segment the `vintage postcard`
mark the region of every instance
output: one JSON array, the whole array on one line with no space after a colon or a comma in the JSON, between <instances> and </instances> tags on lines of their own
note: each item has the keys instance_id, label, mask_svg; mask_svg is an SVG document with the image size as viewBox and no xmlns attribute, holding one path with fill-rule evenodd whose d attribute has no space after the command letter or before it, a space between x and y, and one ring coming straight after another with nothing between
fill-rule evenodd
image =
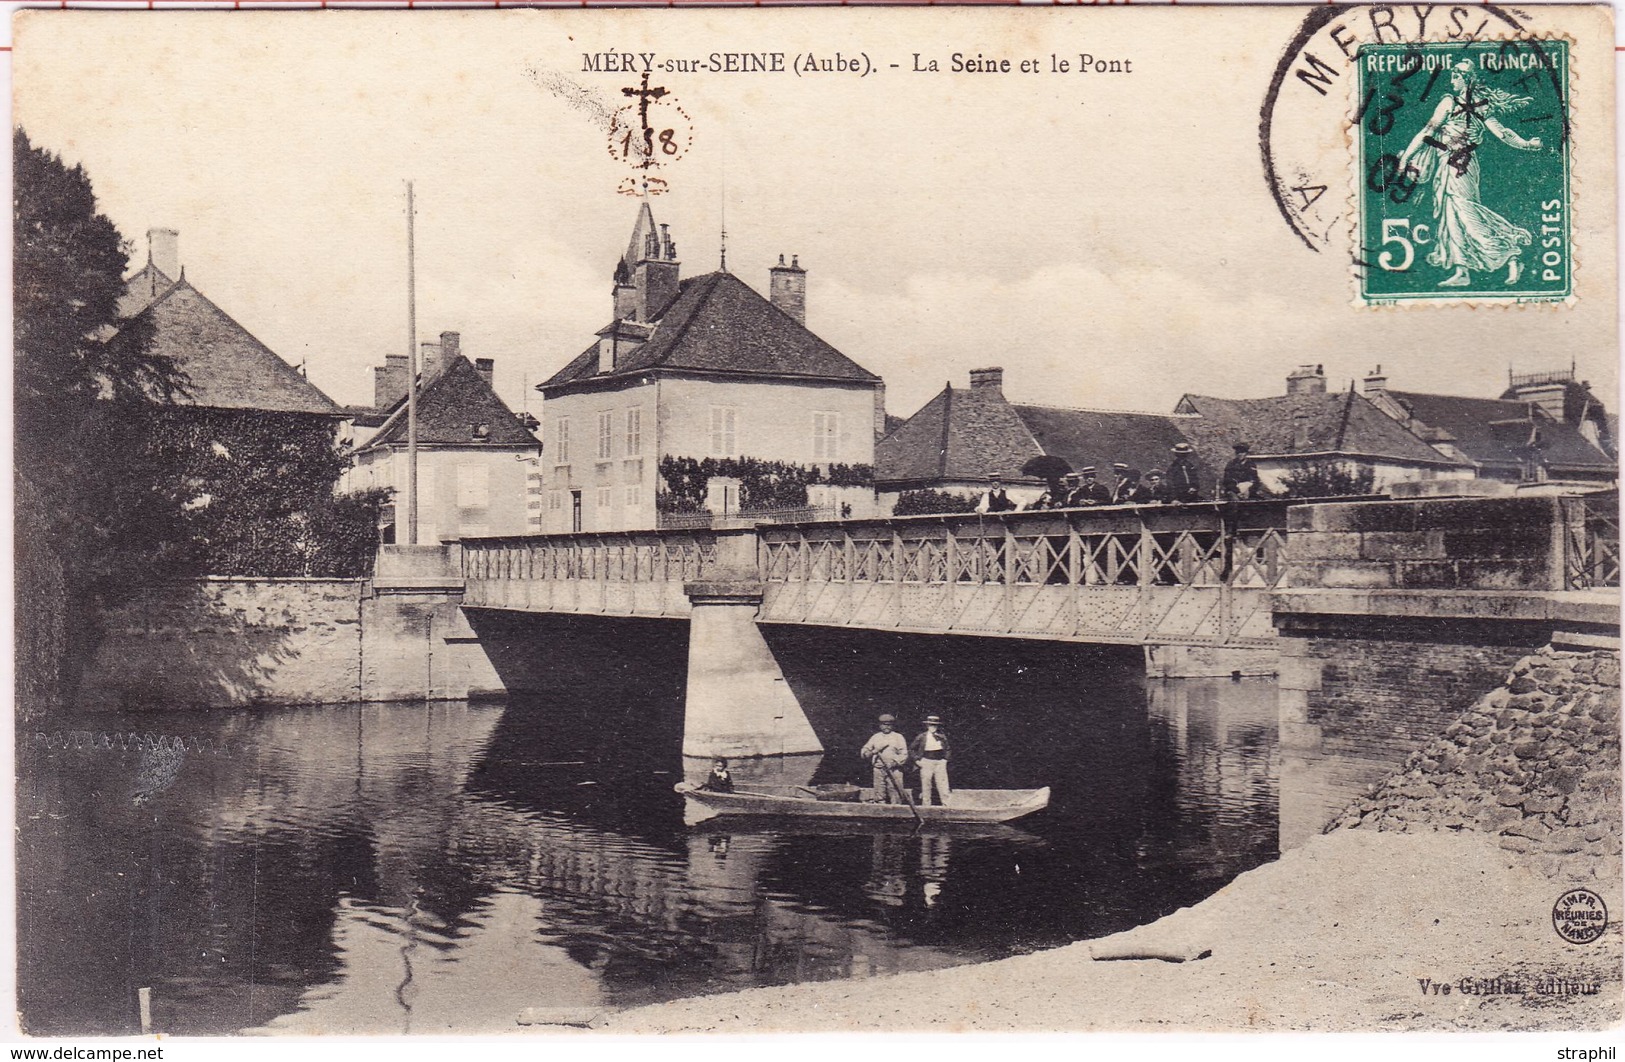
<instances>
[{"instance_id":1,"label":"vintage postcard","mask_svg":"<svg viewBox=\"0 0 1625 1062\"><path fill-rule=\"evenodd\" d=\"M282 1035L601 1036L676 1032L1603 1031L1622 1021L1615 24L1598 5L560 9L206 10L30 10L14 16L16 1017L27 1037Z\"/></svg>"}]
</instances>

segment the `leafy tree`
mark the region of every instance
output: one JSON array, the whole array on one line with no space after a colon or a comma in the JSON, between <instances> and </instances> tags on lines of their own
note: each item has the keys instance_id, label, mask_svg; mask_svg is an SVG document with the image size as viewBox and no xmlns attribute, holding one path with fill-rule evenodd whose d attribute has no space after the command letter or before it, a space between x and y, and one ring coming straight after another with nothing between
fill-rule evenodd
<instances>
[{"instance_id":1,"label":"leafy tree","mask_svg":"<svg viewBox=\"0 0 1625 1062\"><path fill-rule=\"evenodd\" d=\"M159 470L143 443L155 415L185 389L185 376L168 360L150 353L150 334L140 322L119 331L118 305L129 256L113 223L99 212L89 177L80 166L67 167L55 154L35 146L21 128L14 130L14 442L17 513L18 623L20 690L44 701L55 700L63 680L70 680L93 629L96 599L184 566L188 560L182 508L190 492L182 477Z\"/></svg>"},{"instance_id":2,"label":"leafy tree","mask_svg":"<svg viewBox=\"0 0 1625 1062\"><path fill-rule=\"evenodd\" d=\"M1281 479L1281 493L1288 497L1299 498L1311 498L1371 495L1375 489L1375 472L1372 466L1363 462L1353 462L1329 459L1322 459L1303 463Z\"/></svg>"}]
</instances>

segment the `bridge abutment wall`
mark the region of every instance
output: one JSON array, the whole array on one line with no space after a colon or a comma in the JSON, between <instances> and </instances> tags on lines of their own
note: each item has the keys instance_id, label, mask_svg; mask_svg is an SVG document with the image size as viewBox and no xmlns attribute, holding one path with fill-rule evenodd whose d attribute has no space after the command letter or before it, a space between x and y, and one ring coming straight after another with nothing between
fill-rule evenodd
<instances>
[{"instance_id":1,"label":"bridge abutment wall","mask_svg":"<svg viewBox=\"0 0 1625 1062\"><path fill-rule=\"evenodd\" d=\"M373 579L213 577L181 581L147 589L101 616L100 639L75 699L80 708L207 708L409 700L457 700L503 692L503 685L461 609L462 579L450 576L443 548L425 547L409 558L400 550L387 550Z\"/></svg>"},{"instance_id":2,"label":"bridge abutment wall","mask_svg":"<svg viewBox=\"0 0 1625 1062\"><path fill-rule=\"evenodd\" d=\"M1272 605L1278 632L1282 848L1295 846L1326 827L1349 804L1401 766L1412 753L1436 738L1483 694L1503 681L1519 659L1556 639L1615 640L1618 635L1618 589L1573 590L1571 544L1561 508L1572 499L1532 497L1326 504L1295 508L1290 515L1291 558L1287 588L1273 594Z\"/></svg>"}]
</instances>

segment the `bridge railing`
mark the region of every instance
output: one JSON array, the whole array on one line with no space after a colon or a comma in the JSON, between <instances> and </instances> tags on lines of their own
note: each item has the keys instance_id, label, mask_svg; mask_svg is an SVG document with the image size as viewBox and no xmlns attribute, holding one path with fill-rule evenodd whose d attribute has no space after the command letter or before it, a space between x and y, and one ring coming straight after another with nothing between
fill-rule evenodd
<instances>
[{"instance_id":1,"label":"bridge railing","mask_svg":"<svg viewBox=\"0 0 1625 1062\"><path fill-rule=\"evenodd\" d=\"M748 528L736 530L661 530L498 537L462 540L461 549L466 605L525 610L641 616L686 617L690 608L682 586L687 582L739 577L755 569L755 530Z\"/></svg>"},{"instance_id":2,"label":"bridge railing","mask_svg":"<svg viewBox=\"0 0 1625 1062\"><path fill-rule=\"evenodd\" d=\"M1564 583L1565 589L1580 590L1620 586L1619 492L1615 490L1562 499Z\"/></svg>"},{"instance_id":3,"label":"bridge railing","mask_svg":"<svg viewBox=\"0 0 1625 1062\"><path fill-rule=\"evenodd\" d=\"M985 515L943 515L758 528L760 575L766 587L761 617L767 621L1112 641L1174 640L1195 644L1254 644L1274 636L1262 593L1280 585L1286 570L1286 503L1263 501L1223 505L1127 506Z\"/></svg>"}]
</instances>

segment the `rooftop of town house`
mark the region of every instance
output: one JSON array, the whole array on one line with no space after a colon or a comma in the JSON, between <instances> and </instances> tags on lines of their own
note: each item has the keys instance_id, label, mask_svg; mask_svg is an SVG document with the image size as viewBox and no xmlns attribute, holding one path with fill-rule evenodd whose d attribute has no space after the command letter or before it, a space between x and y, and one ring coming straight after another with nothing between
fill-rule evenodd
<instances>
[{"instance_id":1,"label":"rooftop of town house","mask_svg":"<svg viewBox=\"0 0 1625 1062\"><path fill-rule=\"evenodd\" d=\"M342 417L342 409L294 368L194 287L181 269L177 278L153 296L153 292L168 276L150 262L127 281L120 309L131 308L130 319L151 321L152 329L151 353L171 359L185 375L185 391L175 399L180 404L223 409L250 409Z\"/></svg>"},{"instance_id":2,"label":"rooftop of town house","mask_svg":"<svg viewBox=\"0 0 1625 1062\"><path fill-rule=\"evenodd\" d=\"M1439 441L1451 445L1476 464L1520 466L1536 432L1544 461L1554 470L1605 471L1617 468L1617 462L1583 436L1573 424L1551 418L1534 402L1441 395L1388 389L1385 393L1415 420L1413 430L1432 429Z\"/></svg>"},{"instance_id":3,"label":"rooftop of town house","mask_svg":"<svg viewBox=\"0 0 1625 1062\"><path fill-rule=\"evenodd\" d=\"M419 445L484 447L540 447L536 437L494 391L485 374L464 356L457 354L436 363L419 387L417 398L417 436ZM407 444L408 410L404 396L394 405L378 431L361 450Z\"/></svg>"}]
</instances>

